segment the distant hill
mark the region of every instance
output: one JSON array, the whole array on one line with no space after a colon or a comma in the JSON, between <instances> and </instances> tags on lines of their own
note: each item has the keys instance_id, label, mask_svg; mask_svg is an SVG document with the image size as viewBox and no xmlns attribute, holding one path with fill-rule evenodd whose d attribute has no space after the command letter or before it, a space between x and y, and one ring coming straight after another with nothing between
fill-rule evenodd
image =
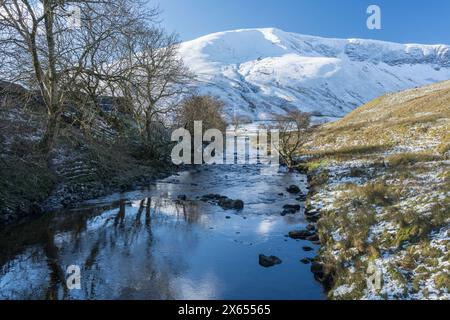
<instances>
[{"instance_id":1,"label":"distant hill","mask_svg":"<svg viewBox=\"0 0 450 320\"><path fill-rule=\"evenodd\" d=\"M421 151L428 150L432 151L439 147L443 148L450 143L450 81L440 83L380 97L355 110L341 120L324 125L315 138L315 147L324 150L328 148L336 149L341 147L362 146L382 147L391 148L395 151Z\"/></svg>"}]
</instances>

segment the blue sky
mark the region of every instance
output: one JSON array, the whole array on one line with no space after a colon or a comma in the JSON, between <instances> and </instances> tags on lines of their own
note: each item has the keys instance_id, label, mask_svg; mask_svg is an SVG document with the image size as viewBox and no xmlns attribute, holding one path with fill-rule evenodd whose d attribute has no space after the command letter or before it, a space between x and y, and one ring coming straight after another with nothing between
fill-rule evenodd
<instances>
[{"instance_id":1,"label":"blue sky","mask_svg":"<svg viewBox=\"0 0 450 320\"><path fill-rule=\"evenodd\" d=\"M334 0L183 0L153 0L153 4L158 3L163 12L163 26L169 31L174 31L178 33L183 41L193 39L200 36L214 32L242 28L265 27L275 27L287 31L305 34L329 37L356 38L366 38L407 43L421 43L432 44L439 43L450 44L450 1L445 0ZM369 30L366 26L367 15L366 10L370 4L379 5L382 11L382 30Z\"/></svg>"}]
</instances>

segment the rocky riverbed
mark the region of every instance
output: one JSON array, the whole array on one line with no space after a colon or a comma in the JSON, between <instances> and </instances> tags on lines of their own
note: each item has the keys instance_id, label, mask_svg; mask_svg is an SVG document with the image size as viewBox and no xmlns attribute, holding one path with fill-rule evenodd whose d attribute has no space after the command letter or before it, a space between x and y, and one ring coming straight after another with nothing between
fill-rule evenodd
<instances>
[{"instance_id":1,"label":"rocky riverbed","mask_svg":"<svg viewBox=\"0 0 450 320\"><path fill-rule=\"evenodd\" d=\"M79 209L48 213L30 223L9 227L2 232L0 238L0 297L4 299L32 298L85 299L135 298L152 299L320 299L325 297L321 285L311 271L317 269L314 258L319 247L315 234L315 226L305 214L304 200L307 192L306 176L281 169L272 175L261 174L261 167L254 165L237 165L233 166L207 166L195 167L154 183L150 187L84 202ZM79 266L81 273L81 290L68 290L66 285L67 267ZM303 230L308 233L306 237L292 237L292 233Z\"/></svg>"}]
</instances>

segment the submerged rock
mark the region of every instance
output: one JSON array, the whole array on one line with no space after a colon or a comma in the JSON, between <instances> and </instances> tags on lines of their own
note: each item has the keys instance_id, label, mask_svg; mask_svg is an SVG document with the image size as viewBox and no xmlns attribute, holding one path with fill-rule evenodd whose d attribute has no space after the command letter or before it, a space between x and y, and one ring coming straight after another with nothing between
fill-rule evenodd
<instances>
[{"instance_id":1,"label":"submerged rock","mask_svg":"<svg viewBox=\"0 0 450 320\"><path fill-rule=\"evenodd\" d=\"M282 260L275 256L266 256L262 254L260 255L259 256L259 264L264 267L269 268L267 267L272 267L276 265L278 265L282 263Z\"/></svg>"},{"instance_id":2,"label":"submerged rock","mask_svg":"<svg viewBox=\"0 0 450 320\"><path fill-rule=\"evenodd\" d=\"M287 190L289 193L293 194L297 194L301 192L300 188L299 187L295 185L292 185L288 187Z\"/></svg>"},{"instance_id":3,"label":"submerged rock","mask_svg":"<svg viewBox=\"0 0 450 320\"><path fill-rule=\"evenodd\" d=\"M211 202L218 205L224 209L225 210L242 210L244 207L244 203L243 201L239 199L235 200L228 198L228 197L217 194L208 194L201 197L200 200L206 202Z\"/></svg>"},{"instance_id":4,"label":"submerged rock","mask_svg":"<svg viewBox=\"0 0 450 320\"><path fill-rule=\"evenodd\" d=\"M234 200L226 198L224 199L219 200L218 205L224 209L227 210L231 210L233 209L238 210L242 210L244 207L244 202L241 200Z\"/></svg>"},{"instance_id":5,"label":"submerged rock","mask_svg":"<svg viewBox=\"0 0 450 320\"><path fill-rule=\"evenodd\" d=\"M304 264L309 264L310 262L311 261L307 258L303 258L305 259L301 259L300 262L302 262Z\"/></svg>"},{"instance_id":6,"label":"submerged rock","mask_svg":"<svg viewBox=\"0 0 450 320\"><path fill-rule=\"evenodd\" d=\"M307 252L313 251L314 249L310 247L306 246L305 245L302 249Z\"/></svg>"},{"instance_id":7,"label":"submerged rock","mask_svg":"<svg viewBox=\"0 0 450 320\"><path fill-rule=\"evenodd\" d=\"M226 199L226 197L218 194L208 194L201 197L201 200L206 202L209 201L218 201L222 199Z\"/></svg>"}]
</instances>

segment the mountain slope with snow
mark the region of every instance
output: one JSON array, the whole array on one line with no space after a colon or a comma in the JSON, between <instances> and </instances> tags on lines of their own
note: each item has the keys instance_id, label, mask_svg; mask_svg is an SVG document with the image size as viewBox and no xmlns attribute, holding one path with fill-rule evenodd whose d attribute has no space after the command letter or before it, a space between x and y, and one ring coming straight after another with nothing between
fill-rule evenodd
<instances>
[{"instance_id":1,"label":"mountain slope with snow","mask_svg":"<svg viewBox=\"0 0 450 320\"><path fill-rule=\"evenodd\" d=\"M229 116L238 115L254 120L270 119L272 113L281 113L285 110L292 108L314 113L318 118L326 119L342 117L360 105L389 92L393 92L450 79L450 45L438 45L400 44L371 40L349 39L330 39L289 33L268 27L267 29L247 29L215 33L181 44L180 53L185 62L197 77L194 85L200 93L218 96L226 103L226 111Z\"/></svg>"}]
</instances>

